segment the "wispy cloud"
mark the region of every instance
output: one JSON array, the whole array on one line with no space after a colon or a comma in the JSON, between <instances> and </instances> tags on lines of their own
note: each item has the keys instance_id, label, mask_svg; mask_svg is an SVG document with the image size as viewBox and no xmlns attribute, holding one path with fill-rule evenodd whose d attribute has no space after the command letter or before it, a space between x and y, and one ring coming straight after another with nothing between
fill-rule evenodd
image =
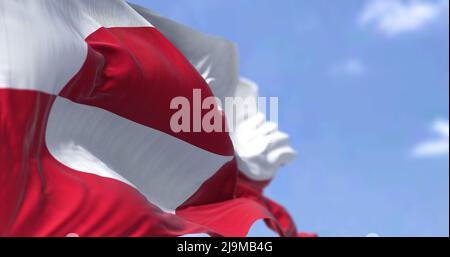
<instances>
[{"instance_id":1,"label":"wispy cloud","mask_svg":"<svg viewBox=\"0 0 450 257\"><path fill-rule=\"evenodd\" d=\"M386 35L393 36L406 32L418 30L435 21L443 14L448 13L449 1L447 0L370 0L365 7L359 18L360 24L364 26L369 25L373 25L380 31Z\"/></svg>"},{"instance_id":2,"label":"wispy cloud","mask_svg":"<svg viewBox=\"0 0 450 257\"><path fill-rule=\"evenodd\" d=\"M433 139L428 140L416 146L413 150L413 156L418 157L430 157L447 155L448 157L449 151L449 121L441 120L437 120L432 124L431 130L435 133L437 137Z\"/></svg>"},{"instance_id":3,"label":"wispy cloud","mask_svg":"<svg viewBox=\"0 0 450 257\"><path fill-rule=\"evenodd\" d=\"M331 74L337 76L352 76L352 77L364 75L366 71L365 63L364 65L363 61L357 58L349 58L336 64L331 68Z\"/></svg>"}]
</instances>

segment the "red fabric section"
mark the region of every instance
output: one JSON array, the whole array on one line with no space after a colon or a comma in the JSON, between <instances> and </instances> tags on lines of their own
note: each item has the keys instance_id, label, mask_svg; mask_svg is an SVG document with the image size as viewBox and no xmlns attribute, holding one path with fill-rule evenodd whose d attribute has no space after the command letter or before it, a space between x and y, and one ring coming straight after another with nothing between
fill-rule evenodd
<instances>
[{"instance_id":1,"label":"red fabric section","mask_svg":"<svg viewBox=\"0 0 450 257\"><path fill-rule=\"evenodd\" d=\"M40 153L42 145L42 141L38 140L34 135L44 135L45 128L44 127L46 118L54 97L30 91L23 91L19 92L14 90L0 89L0 189L0 201L1 205L0 212L0 235L5 235L8 230L15 221L17 215L20 211L20 208L26 197L24 189L27 189L30 179L30 174L32 174L36 180L42 179L39 175L39 171L36 160ZM34 168L33 172L30 171L32 165Z\"/></svg>"},{"instance_id":2,"label":"red fabric section","mask_svg":"<svg viewBox=\"0 0 450 257\"><path fill-rule=\"evenodd\" d=\"M314 233L311 233L301 232L297 234L297 237L318 237L318 234Z\"/></svg>"},{"instance_id":3,"label":"red fabric section","mask_svg":"<svg viewBox=\"0 0 450 257\"><path fill-rule=\"evenodd\" d=\"M237 164L234 158L233 160L227 163L220 169L210 178L205 182L202 185L191 197L178 208L178 210L191 206L201 205L214 203L222 201L226 201L234 198L236 189L236 184L238 173Z\"/></svg>"},{"instance_id":4,"label":"red fabric section","mask_svg":"<svg viewBox=\"0 0 450 257\"><path fill-rule=\"evenodd\" d=\"M62 91L60 95L79 103L98 107L107 110L125 118L171 135L208 151L222 155L231 156L234 152L231 140L226 132L218 132L174 133L170 127L170 119L177 110L170 110L170 102L177 96L188 98L193 109L193 89L201 89L202 100L213 95L206 82L184 56L156 29L147 27L125 28L101 28L89 36L86 40L89 46L88 55L85 63L81 70ZM201 110L202 118L210 110ZM193 128L193 119L191 111L191 132ZM225 119L222 115L222 123L225 127Z\"/></svg>"},{"instance_id":5,"label":"red fabric section","mask_svg":"<svg viewBox=\"0 0 450 257\"><path fill-rule=\"evenodd\" d=\"M272 215L273 219L266 219L265 222L268 227L279 234L280 236L297 237L314 237L318 235L311 233L298 232L294 221L287 210L282 206L274 201L268 198L263 195L264 188L270 184L270 181L256 181L251 179L247 177L241 172L237 183L237 196L240 197L251 199L258 202L264 206L271 215Z\"/></svg>"},{"instance_id":6,"label":"red fabric section","mask_svg":"<svg viewBox=\"0 0 450 257\"><path fill-rule=\"evenodd\" d=\"M203 225L215 231L219 232L222 236L231 237L245 237L252 225L259 219L273 220L275 223L275 219L269 211L264 206L253 200L242 197L222 202L185 208L181 210L177 210L177 215L191 222Z\"/></svg>"}]
</instances>

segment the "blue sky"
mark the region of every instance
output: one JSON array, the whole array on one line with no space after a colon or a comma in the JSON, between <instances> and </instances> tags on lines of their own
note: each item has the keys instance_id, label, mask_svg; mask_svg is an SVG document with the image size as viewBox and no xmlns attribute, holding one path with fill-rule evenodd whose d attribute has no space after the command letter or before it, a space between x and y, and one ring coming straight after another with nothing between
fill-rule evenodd
<instances>
[{"instance_id":1,"label":"blue sky","mask_svg":"<svg viewBox=\"0 0 450 257\"><path fill-rule=\"evenodd\" d=\"M449 29L448 0L352 0L340 1L318 0L173 0L132 1L203 32L221 36L233 41L239 46L241 59L241 74L259 83L261 96L279 96L280 112L280 128L291 135L293 145L299 153L297 160L283 168L268 189L267 194L287 207L292 213L300 230L317 232L322 236L364 236L371 232L384 236L449 236L449 158L448 154L449 80ZM273 235L258 223L250 235Z\"/></svg>"}]
</instances>

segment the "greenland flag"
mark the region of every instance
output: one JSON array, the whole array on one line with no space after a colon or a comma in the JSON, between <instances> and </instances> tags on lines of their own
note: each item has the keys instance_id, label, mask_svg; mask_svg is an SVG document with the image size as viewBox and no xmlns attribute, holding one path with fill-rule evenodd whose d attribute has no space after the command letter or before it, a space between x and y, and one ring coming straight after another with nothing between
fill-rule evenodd
<instances>
[{"instance_id":1,"label":"greenland flag","mask_svg":"<svg viewBox=\"0 0 450 257\"><path fill-rule=\"evenodd\" d=\"M0 1L0 236L178 236L188 234L206 233L215 236L245 236L255 220L264 219L268 226L283 236L296 236L297 232L291 218L282 207L261 194L280 166L291 160L295 153L288 145L288 137L255 113L239 120L237 130L232 133L223 132L175 133L170 129L170 119L175 111L169 108L171 99L182 95L192 101L192 90L199 89L202 97L257 96L256 86L252 82L239 78L237 52L233 45L225 40L201 34L143 9L118 0L80 0L74 1L42 0ZM248 135L269 129L272 134L261 133L256 143L248 140Z\"/></svg>"}]
</instances>

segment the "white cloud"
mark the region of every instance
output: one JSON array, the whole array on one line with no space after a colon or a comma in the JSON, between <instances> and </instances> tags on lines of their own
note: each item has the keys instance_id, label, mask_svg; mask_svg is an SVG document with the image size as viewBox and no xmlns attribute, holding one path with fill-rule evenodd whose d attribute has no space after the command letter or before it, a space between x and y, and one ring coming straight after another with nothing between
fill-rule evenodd
<instances>
[{"instance_id":1,"label":"white cloud","mask_svg":"<svg viewBox=\"0 0 450 257\"><path fill-rule=\"evenodd\" d=\"M360 59L356 58L349 58L337 64L332 67L331 72L333 75L337 75L342 76L340 75L351 76L359 76L363 75L366 71L366 68L364 64Z\"/></svg>"},{"instance_id":2,"label":"white cloud","mask_svg":"<svg viewBox=\"0 0 450 257\"><path fill-rule=\"evenodd\" d=\"M408 32L418 30L435 21L443 14L448 13L449 1L447 0L370 0L364 9L359 19L360 24L365 25L374 25L380 31L389 36L394 36L404 32Z\"/></svg>"},{"instance_id":3,"label":"white cloud","mask_svg":"<svg viewBox=\"0 0 450 257\"><path fill-rule=\"evenodd\" d=\"M438 136L437 138L428 140L416 146L413 150L413 155L416 157L430 157L447 155L448 157L449 151L449 121L438 120L433 123L431 128L434 133Z\"/></svg>"}]
</instances>

